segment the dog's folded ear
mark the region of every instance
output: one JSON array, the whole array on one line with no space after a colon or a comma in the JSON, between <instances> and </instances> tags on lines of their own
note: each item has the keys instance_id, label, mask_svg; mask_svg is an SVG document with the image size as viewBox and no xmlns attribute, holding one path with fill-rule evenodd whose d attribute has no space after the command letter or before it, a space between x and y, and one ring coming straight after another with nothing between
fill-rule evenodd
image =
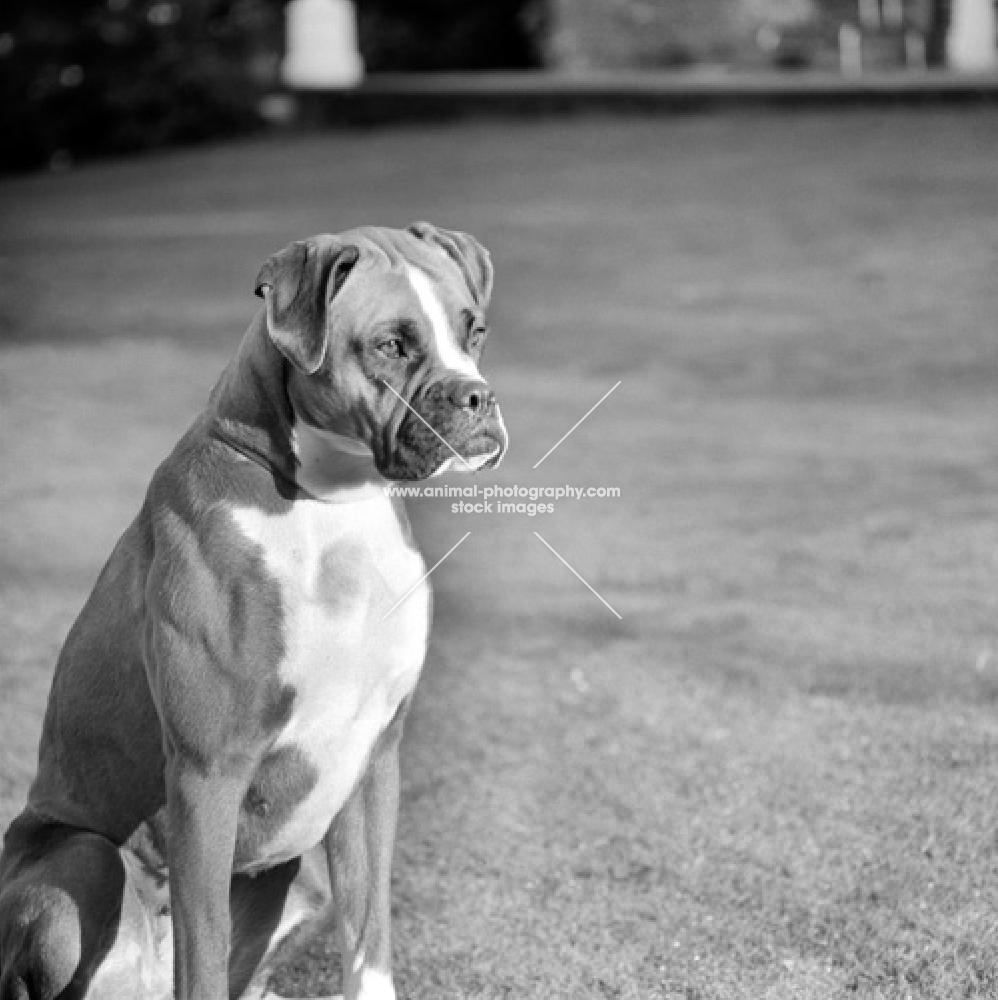
<instances>
[{"instance_id":1,"label":"dog's folded ear","mask_svg":"<svg viewBox=\"0 0 998 1000\"><path fill-rule=\"evenodd\" d=\"M268 332L274 344L297 368L309 374L316 372L323 362L327 346L327 309L359 257L359 248L331 239L297 241L271 256L261 268L256 280L255 293L266 300Z\"/></svg>"},{"instance_id":2,"label":"dog's folded ear","mask_svg":"<svg viewBox=\"0 0 998 1000\"><path fill-rule=\"evenodd\" d=\"M477 304L483 309L487 307L491 296L493 281L493 268L489 253L475 238L463 232L440 229L427 222L416 222L407 229L412 235L436 246L447 254L460 268Z\"/></svg>"}]
</instances>

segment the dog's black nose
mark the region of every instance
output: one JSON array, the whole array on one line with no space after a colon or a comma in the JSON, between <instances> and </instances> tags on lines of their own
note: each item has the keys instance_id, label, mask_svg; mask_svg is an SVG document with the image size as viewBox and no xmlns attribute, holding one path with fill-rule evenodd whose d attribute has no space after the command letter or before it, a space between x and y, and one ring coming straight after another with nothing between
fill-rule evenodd
<instances>
[{"instance_id":1,"label":"dog's black nose","mask_svg":"<svg viewBox=\"0 0 998 1000\"><path fill-rule=\"evenodd\" d=\"M492 391L485 382L476 380L458 380L450 384L448 398L454 406L465 410L473 414L488 414L494 409L495 398Z\"/></svg>"}]
</instances>

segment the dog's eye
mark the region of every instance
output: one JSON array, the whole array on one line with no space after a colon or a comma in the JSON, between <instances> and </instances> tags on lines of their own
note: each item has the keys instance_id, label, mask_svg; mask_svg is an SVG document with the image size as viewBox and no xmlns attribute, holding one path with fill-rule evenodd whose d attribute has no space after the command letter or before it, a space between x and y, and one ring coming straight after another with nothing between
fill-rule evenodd
<instances>
[{"instance_id":1,"label":"dog's eye","mask_svg":"<svg viewBox=\"0 0 998 1000\"><path fill-rule=\"evenodd\" d=\"M378 346L378 350L385 356L391 359L397 359L405 356L404 344L400 338L392 338L382 342Z\"/></svg>"},{"instance_id":2,"label":"dog's eye","mask_svg":"<svg viewBox=\"0 0 998 1000\"><path fill-rule=\"evenodd\" d=\"M464 338L465 350L476 351L483 343L487 336L487 329L484 322L484 317L465 308L463 312L463 318L465 325L465 334Z\"/></svg>"}]
</instances>

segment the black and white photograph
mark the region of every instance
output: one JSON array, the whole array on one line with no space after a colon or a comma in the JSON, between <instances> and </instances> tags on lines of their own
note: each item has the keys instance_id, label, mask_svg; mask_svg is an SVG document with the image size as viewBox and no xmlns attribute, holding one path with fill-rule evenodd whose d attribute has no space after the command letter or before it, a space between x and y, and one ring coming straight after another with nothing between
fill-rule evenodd
<instances>
[{"instance_id":1,"label":"black and white photograph","mask_svg":"<svg viewBox=\"0 0 998 1000\"><path fill-rule=\"evenodd\" d=\"M998 1000L998 4L980 0L3 0L0 36L0 1000Z\"/></svg>"}]
</instances>

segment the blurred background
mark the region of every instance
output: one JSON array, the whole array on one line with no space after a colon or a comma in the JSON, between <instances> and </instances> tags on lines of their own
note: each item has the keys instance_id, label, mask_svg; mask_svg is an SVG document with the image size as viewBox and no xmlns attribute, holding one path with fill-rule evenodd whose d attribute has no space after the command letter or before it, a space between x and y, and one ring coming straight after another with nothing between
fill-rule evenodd
<instances>
[{"instance_id":1,"label":"blurred background","mask_svg":"<svg viewBox=\"0 0 998 1000\"><path fill-rule=\"evenodd\" d=\"M998 995L998 335L998 82L991 0L610 0L368 1L162 0L5 0L0 18L0 520L0 829L20 811L33 771L42 714L58 650L111 548L140 505L151 474L196 415L257 309L252 283L262 260L294 239L368 223L402 227L419 218L475 234L491 251L497 274L484 366L511 432L509 457L480 485L615 487L620 497L558 502L550 515L458 515L444 499L410 501L414 530L430 565L472 532L434 574L435 630L403 750L403 797L393 889L398 994L408 1000L543 998L642 1000L991 1000ZM274 980L281 993L312 997L337 991L340 971L327 933L302 941ZM618 620L534 536L536 531L622 616ZM535 470L535 463L618 381L621 385ZM482 107L482 94L516 95L517 105ZM391 115L359 114L376 97ZM437 94L432 116L414 97Z\"/></svg>"},{"instance_id":2,"label":"blurred background","mask_svg":"<svg viewBox=\"0 0 998 1000\"><path fill-rule=\"evenodd\" d=\"M349 17L351 39L369 73L512 70L582 73L596 70L721 68L745 71L761 69L875 71L940 67L989 68L987 32L994 29L992 0L479 0L370 0L284 3L280 0L7 0L0 12L0 170L65 165L80 157L115 153L235 134L259 127L269 108L265 98L282 88L281 63L287 49L287 26L295 21L321 33L329 19Z\"/></svg>"}]
</instances>

